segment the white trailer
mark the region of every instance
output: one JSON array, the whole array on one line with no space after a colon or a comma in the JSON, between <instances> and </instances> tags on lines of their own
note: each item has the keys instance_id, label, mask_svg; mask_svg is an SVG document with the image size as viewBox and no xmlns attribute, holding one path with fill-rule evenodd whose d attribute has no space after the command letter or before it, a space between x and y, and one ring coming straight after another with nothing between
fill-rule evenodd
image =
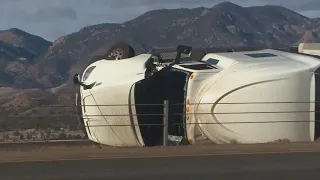
<instances>
[{"instance_id":1,"label":"white trailer","mask_svg":"<svg viewBox=\"0 0 320 180\"><path fill-rule=\"evenodd\" d=\"M110 146L125 147L150 146L161 145L163 134L162 128L163 118L163 107L154 104L162 104L164 100L169 100L170 104L169 113L169 135L178 136L190 144L201 143L208 140L214 143L265 143L285 139L293 142L308 141L314 141L320 134L319 123L314 122L319 119L320 108L315 101L320 101L320 78L317 73L320 66L320 57L271 49L231 52L203 53L195 52L193 57L191 47L178 46L176 59L166 64L160 54L150 52L134 56L130 48L125 49L115 45L105 58L92 63L84 71L82 77L75 75L74 82L80 84L78 104L82 105L81 116L89 139L95 142ZM190 56L188 62L179 61L182 51ZM144 114L160 114L150 116ZM118 104L128 104L123 106Z\"/></svg>"},{"instance_id":2,"label":"white trailer","mask_svg":"<svg viewBox=\"0 0 320 180\"><path fill-rule=\"evenodd\" d=\"M299 53L310 54L320 56L320 43L300 43L298 47L298 51Z\"/></svg>"}]
</instances>

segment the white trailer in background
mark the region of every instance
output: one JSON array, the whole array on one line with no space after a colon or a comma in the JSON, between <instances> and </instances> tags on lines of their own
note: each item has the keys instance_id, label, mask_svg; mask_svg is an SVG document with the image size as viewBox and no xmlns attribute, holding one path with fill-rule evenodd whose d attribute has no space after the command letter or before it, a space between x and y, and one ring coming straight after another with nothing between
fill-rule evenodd
<instances>
[{"instance_id":1,"label":"white trailer in background","mask_svg":"<svg viewBox=\"0 0 320 180\"><path fill-rule=\"evenodd\" d=\"M320 56L320 43L300 43L298 47L298 52L301 53L315 55Z\"/></svg>"},{"instance_id":2,"label":"white trailer in background","mask_svg":"<svg viewBox=\"0 0 320 180\"><path fill-rule=\"evenodd\" d=\"M91 64L85 69L82 77L75 75L74 82L80 84L78 104L82 105L81 115L88 137L95 142L116 147L148 146L161 145L163 134L162 127L163 115L163 107L154 104L162 104L164 100L169 100L170 104L169 113L169 135L177 136L191 144L201 143L208 140L214 143L266 143L284 139L295 142L304 141L313 141L320 135L319 123L314 123L320 117L316 110L320 111L320 106L313 102L320 100L320 78L317 72L320 65L320 60L318 56L314 56L271 49L233 52L203 53L194 51L189 47L178 46L176 60L167 63L161 53L146 53L135 56L131 48L115 45L106 57ZM188 61L179 60L181 52L189 54ZM129 104L125 106L107 106L105 105ZM149 116L145 114L159 114Z\"/></svg>"}]
</instances>

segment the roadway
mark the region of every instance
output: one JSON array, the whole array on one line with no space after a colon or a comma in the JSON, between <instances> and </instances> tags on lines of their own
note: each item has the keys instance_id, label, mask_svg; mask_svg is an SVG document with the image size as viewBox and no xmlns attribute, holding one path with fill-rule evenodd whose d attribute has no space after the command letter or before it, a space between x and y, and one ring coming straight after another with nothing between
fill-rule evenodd
<instances>
[{"instance_id":1,"label":"roadway","mask_svg":"<svg viewBox=\"0 0 320 180\"><path fill-rule=\"evenodd\" d=\"M222 180L226 179L265 180L281 180L285 179L296 180L318 180L320 176L320 143L296 143L289 144L242 145L211 145L161 148L163 147L147 148L87 148L83 147L75 148L60 148L24 150L22 151L15 149L14 150L0 151L0 178L6 180L74 180L138 179L144 180L171 179L179 180L198 179L217 179Z\"/></svg>"}]
</instances>

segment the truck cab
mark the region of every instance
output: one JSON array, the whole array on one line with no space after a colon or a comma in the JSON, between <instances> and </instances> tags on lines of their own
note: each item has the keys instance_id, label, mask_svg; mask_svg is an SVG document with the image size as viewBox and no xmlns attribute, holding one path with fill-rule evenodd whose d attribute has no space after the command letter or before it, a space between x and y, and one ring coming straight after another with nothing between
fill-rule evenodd
<instances>
[{"instance_id":1,"label":"truck cab","mask_svg":"<svg viewBox=\"0 0 320 180\"><path fill-rule=\"evenodd\" d=\"M207 141L220 144L227 143L263 143L286 139L292 141L312 141L319 136L319 126L315 122L315 113L316 103L302 103L316 101L317 84L316 72L320 65L320 61L318 57L272 49L264 49L248 51L222 52L209 52L197 57L191 57L191 47L181 46L176 49L173 57L166 59L159 53L152 52L118 60L112 60L102 59L93 63L86 68L82 76L75 75L75 83L80 85L78 104L81 104L81 117L87 133L90 140L107 145L121 147L154 146L162 144L163 132L163 100L169 100L169 122L168 135L178 137L179 141L185 141L189 144L195 144ZM182 61L184 55L188 60Z\"/></svg>"}]
</instances>

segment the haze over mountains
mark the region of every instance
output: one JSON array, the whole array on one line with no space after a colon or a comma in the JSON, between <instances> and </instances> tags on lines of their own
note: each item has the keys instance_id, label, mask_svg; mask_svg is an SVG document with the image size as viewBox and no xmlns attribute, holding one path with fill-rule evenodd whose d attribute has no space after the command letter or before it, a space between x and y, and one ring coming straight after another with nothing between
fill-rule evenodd
<instances>
[{"instance_id":1,"label":"haze over mountains","mask_svg":"<svg viewBox=\"0 0 320 180\"><path fill-rule=\"evenodd\" d=\"M131 44L138 51L142 48L173 46L180 44L191 45L197 47L246 46L261 45L269 47L278 46L291 46L303 42L320 42L320 18L311 19L283 7L277 6L270 6L242 7L229 2L223 2L211 8L200 7L192 9L156 10L148 12L132 20L119 24L112 24L108 23L85 27L76 32L50 42L42 38L14 28L8 30L0 31L0 87L0 94L7 93L6 100L0 103L16 105L21 104L36 105L30 97L36 96L34 92L39 92L43 103L58 103L74 104L73 97L67 94L75 92L70 79L73 74L81 72L88 64L92 58L106 52L111 45L118 41L125 41ZM17 92L25 98L14 97ZM49 98L63 96L63 98Z\"/></svg>"}]
</instances>

